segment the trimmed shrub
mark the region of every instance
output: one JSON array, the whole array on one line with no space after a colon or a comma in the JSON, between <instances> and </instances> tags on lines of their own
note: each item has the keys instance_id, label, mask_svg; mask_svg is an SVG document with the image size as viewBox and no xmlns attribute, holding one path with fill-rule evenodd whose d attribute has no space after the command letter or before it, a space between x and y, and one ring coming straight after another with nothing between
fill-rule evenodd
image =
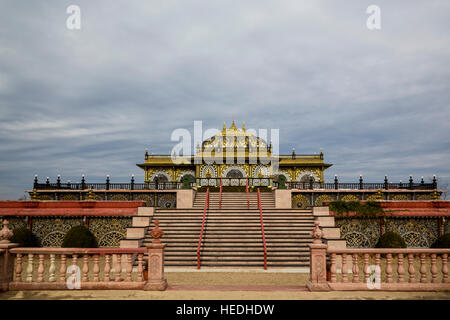
<instances>
[{"instance_id":1,"label":"trimmed shrub","mask_svg":"<svg viewBox=\"0 0 450 320\"><path fill-rule=\"evenodd\" d=\"M335 212L338 217L346 216L350 212L355 212L356 215L361 216L372 217L384 214L384 210L379 206L379 204L373 201L369 201L363 204L358 201L345 201L339 200L337 201L330 202L329 207L330 211Z\"/></svg>"},{"instance_id":2,"label":"trimmed shrub","mask_svg":"<svg viewBox=\"0 0 450 320\"><path fill-rule=\"evenodd\" d=\"M377 248L407 248L406 243L402 237L398 234L394 232L387 232L381 236L375 246Z\"/></svg>"},{"instance_id":3,"label":"trimmed shrub","mask_svg":"<svg viewBox=\"0 0 450 320\"><path fill-rule=\"evenodd\" d=\"M450 248L450 233L446 233L438 238L432 245L431 247L434 248Z\"/></svg>"},{"instance_id":4,"label":"trimmed shrub","mask_svg":"<svg viewBox=\"0 0 450 320\"><path fill-rule=\"evenodd\" d=\"M65 236L63 240L62 247L67 248L97 248L98 246L97 241L95 237L87 227L83 225L78 225L80 226L75 226L70 229Z\"/></svg>"},{"instance_id":5,"label":"trimmed shrub","mask_svg":"<svg viewBox=\"0 0 450 320\"><path fill-rule=\"evenodd\" d=\"M13 230L13 235L9 240L13 243L18 243L22 247L40 247L40 242L36 235L32 233L32 231L26 227L20 227Z\"/></svg>"},{"instance_id":6,"label":"trimmed shrub","mask_svg":"<svg viewBox=\"0 0 450 320\"><path fill-rule=\"evenodd\" d=\"M286 189L286 177L282 175L279 175L278 178L278 189Z\"/></svg>"}]
</instances>

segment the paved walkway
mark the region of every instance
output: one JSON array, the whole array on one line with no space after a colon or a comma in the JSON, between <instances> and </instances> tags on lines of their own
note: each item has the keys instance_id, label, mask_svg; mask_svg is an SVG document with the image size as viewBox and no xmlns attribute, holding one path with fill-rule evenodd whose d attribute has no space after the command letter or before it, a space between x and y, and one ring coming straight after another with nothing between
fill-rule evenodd
<instances>
[{"instance_id":1,"label":"paved walkway","mask_svg":"<svg viewBox=\"0 0 450 320\"><path fill-rule=\"evenodd\" d=\"M160 292L144 291L113 290L105 291L101 290L97 291L92 290L52 291L21 291L0 293L0 299L18 299L22 300L26 299L53 300L95 300L99 299L104 300L211 300L327 300L332 299L341 300L345 299L358 300L383 300L410 299L419 300L423 299L430 300L450 300L450 292L444 292L357 292L310 292L302 290L294 291L274 287L272 291L242 291L237 287L233 289L221 290L222 288L217 288L209 290L191 290L187 288L184 289L180 288Z\"/></svg>"},{"instance_id":2,"label":"paved walkway","mask_svg":"<svg viewBox=\"0 0 450 320\"><path fill-rule=\"evenodd\" d=\"M54 300L75 299L100 299L104 300L113 299L125 300L129 299L150 300L260 300L264 299L271 300L307 300L330 299L441 299L450 300L450 292L385 292L375 291L353 292L310 292L304 287L310 275L303 270L272 270L268 272L263 270L215 269L204 269L200 270L190 269L168 269L166 275L169 284L168 291L159 292L128 290L77 290L55 291L13 291L0 293L0 299L50 299Z\"/></svg>"}]
</instances>

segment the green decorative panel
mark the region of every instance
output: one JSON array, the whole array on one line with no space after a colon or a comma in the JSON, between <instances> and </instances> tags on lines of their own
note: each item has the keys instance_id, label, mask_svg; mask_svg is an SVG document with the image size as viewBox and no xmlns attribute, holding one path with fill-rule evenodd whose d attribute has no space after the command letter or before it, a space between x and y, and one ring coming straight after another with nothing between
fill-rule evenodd
<instances>
[{"instance_id":1,"label":"green decorative panel","mask_svg":"<svg viewBox=\"0 0 450 320\"><path fill-rule=\"evenodd\" d=\"M80 195L77 193L71 193L69 194L65 194L61 195L59 199L62 200L75 201L80 200Z\"/></svg>"},{"instance_id":2,"label":"green decorative panel","mask_svg":"<svg viewBox=\"0 0 450 320\"><path fill-rule=\"evenodd\" d=\"M398 233L405 241L408 247L414 248L415 247L421 248L430 247L439 235L439 230L438 223L437 219L417 218L418 219L412 218L405 219L399 218L385 218L385 224L386 232L392 231Z\"/></svg>"},{"instance_id":3,"label":"green decorative panel","mask_svg":"<svg viewBox=\"0 0 450 320\"><path fill-rule=\"evenodd\" d=\"M152 193L145 193L143 194L134 194L133 197L134 200L145 201L147 206L154 206L154 194Z\"/></svg>"},{"instance_id":4,"label":"green decorative panel","mask_svg":"<svg viewBox=\"0 0 450 320\"><path fill-rule=\"evenodd\" d=\"M409 194L390 194L390 200L411 200L411 195Z\"/></svg>"},{"instance_id":5,"label":"green decorative panel","mask_svg":"<svg viewBox=\"0 0 450 320\"><path fill-rule=\"evenodd\" d=\"M66 233L74 226L80 225L84 224L83 218L68 218L60 217L56 218L42 217L32 217L32 231L38 238L41 242L42 247L61 247L63 239Z\"/></svg>"},{"instance_id":6,"label":"green decorative panel","mask_svg":"<svg viewBox=\"0 0 450 320\"><path fill-rule=\"evenodd\" d=\"M310 195L297 194L292 196L292 208L299 209L305 209L310 206Z\"/></svg>"},{"instance_id":7,"label":"green decorative panel","mask_svg":"<svg viewBox=\"0 0 450 320\"><path fill-rule=\"evenodd\" d=\"M158 206L162 208L175 208L176 206L176 195L174 194L165 194L161 195L158 195Z\"/></svg>"},{"instance_id":8,"label":"green decorative panel","mask_svg":"<svg viewBox=\"0 0 450 320\"><path fill-rule=\"evenodd\" d=\"M359 201L361 200L359 195L355 194L345 194L347 195L342 195L340 198L340 200L345 201Z\"/></svg>"},{"instance_id":9,"label":"green decorative panel","mask_svg":"<svg viewBox=\"0 0 450 320\"><path fill-rule=\"evenodd\" d=\"M128 194L116 193L112 193L108 194L108 200L117 201L126 201L130 200Z\"/></svg>"},{"instance_id":10,"label":"green decorative panel","mask_svg":"<svg viewBox=\"0 0 450 320\"><path fill-rule=\"evenodd\" d=\"M380 235L380 228L379 219L371 219L365 218L361 219L355 218L336 218L335 221L335 225L340 228L341 238L345 239L347 243L347 248L369 248L374 247L378 240Z\"/></svg>"},{"instance_id":11,"label":"green decorative panel","mask_svg":"<svg viewBox=\"0 0 450 320\"><path fill-rule=\"evenodd\" d=\"M315 206L323 206L325 201L327 201L327 202L336 200L334 194L333 196L331 195L326 194L318 195L316 193L314 203Z\"/></svg>"},{"instance_id":12,"label":"green decorative panel","mask_svg":"<svg viewBox=\"0 0 450 320\"><path fill-rule=\"evenodd\" d=\"M50 193L39 193L38 200L44 200L42 201L51 200L55 200L54 194Z\"/></svg>"},{"instance_id":13,"label":"green decorative panel","mask_svg":"<svg viewBox=\"0 0 450 320\"><path fill-rule=\"evenodd\" d=\"M94 218L89 218L89 229L95 236L97 240L99 247L120 247L120 240L125 239L126 237L126 229L132 226L132 219L128 217L96 217Z\"/></svg>"}]
</instances>

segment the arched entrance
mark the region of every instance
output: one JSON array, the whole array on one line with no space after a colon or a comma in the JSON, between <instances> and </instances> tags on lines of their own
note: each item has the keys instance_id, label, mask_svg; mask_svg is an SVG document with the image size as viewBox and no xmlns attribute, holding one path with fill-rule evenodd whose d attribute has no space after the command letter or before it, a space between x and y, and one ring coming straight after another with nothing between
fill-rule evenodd
<instances>
[{"instance_id":1,"label":"arched entrance","mask_svg":"<svg viewBox=\"0 0 450 320\"><path fill-rule=\"evenodd\" d=\"M243 178L243 176L242 172L236 169L233 169L229 171L226 175L227 178Z\"/></svg>"}]
</instances>

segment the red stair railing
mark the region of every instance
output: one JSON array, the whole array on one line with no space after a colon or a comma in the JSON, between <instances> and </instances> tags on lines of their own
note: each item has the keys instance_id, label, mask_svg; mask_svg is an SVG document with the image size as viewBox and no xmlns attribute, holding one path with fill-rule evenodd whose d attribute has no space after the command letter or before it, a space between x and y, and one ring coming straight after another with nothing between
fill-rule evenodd
<instances>
[{"instance_id":1,"label":"red stair railing","mask_svg":"<svg viewBox=\"0 0 450 320\"><path fill-rule=\"evenodd\" d=\"M221 205L222 189L222 179L220 179L220 183L219 194L219 209L221 209Z\"/></svg>"},{"instance_id":2,"label":"red stair railing","mask_svg":"<svg viewBox=\"0 0 450 320\"><path fill-rule=\"evenodd\" d=\"M258 206L260 214L260 218L262 235L264 251L264 269L267 270L267 249L265 236L264 227L263 217L262 210L261 197L260 193L260 189L258 188L257 192L258 198Z\"/></svg>"},{"instance_id":3,"label":"red stair railing","mask_svg":"<svg viewBox=\"0 0 450 320\"><path fill-rule=\"evenodd\" d=\"M249 209L249 202L250 204L249 199L249 190L248 179L246 179L246 185L247 201L247 209Z\"/></svg>"},{"instance_id":4,"label":"red stair railing","mask_svg":"<svg viewBox=\"0 0 450 320\"><path fill-rule=\"evenodd\" d=\"M203 216L201 230L200 234L199 239L197 250L197 268L200 269L200 252L203 234L206 220L206 213L209 208L209 186L207 189L205 201Z\"/></svg>"}]
</instances>

